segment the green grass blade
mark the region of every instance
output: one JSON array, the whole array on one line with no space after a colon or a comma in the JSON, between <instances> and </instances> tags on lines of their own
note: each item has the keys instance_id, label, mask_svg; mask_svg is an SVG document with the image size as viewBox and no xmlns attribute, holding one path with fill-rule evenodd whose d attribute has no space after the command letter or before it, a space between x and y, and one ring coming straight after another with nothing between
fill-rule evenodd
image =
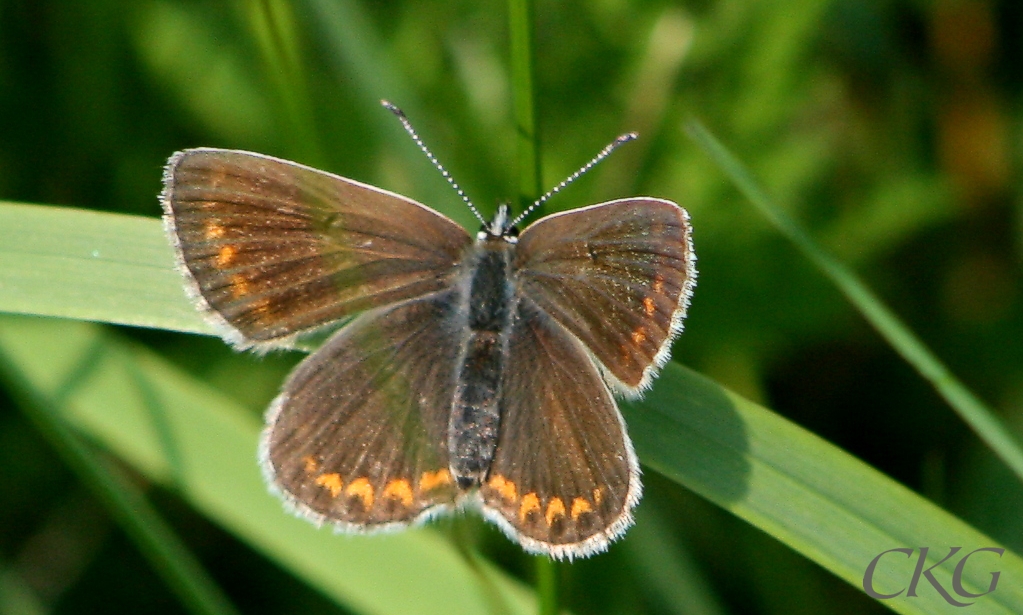
<instances>
[{"instance_id":1,"label":"green grass blade","mask_svg":"<svg viewBox=\"0 0 1023 615\"><path fill-rule=\"evenodd\" d=\"M66 425L59 413L59 408L65 395L72 394L75 384L83 380L102 359L104 348L102 341L83 351L79 365L72 365L65 381L52 389L50 395L45 394L21 371L19 362L0 350L0 372L21 408L66 462L91 489L187 609L198 615L232 615L238 612L194 556L149 503L141 491L122 475L119 469L103 459Z\"/></svg>"},{"instance_id":2,"label":"green grass blade","mask_svg":"<svg viewBox=\"0 0 1023 615\"><path fill-rule=\"evenodd\" d=\"M881 551L898 547L954 545L968 549L996 545L991 539L848 454L765 409L684 368L669 363L644 403L624 407L641 462L743 518L858 587L865 567ZM116 361L106 361L67 405L66 415L74 424L156 480L170 484L172 476L163 429L175 436L182 493L195 507L328 594L358 610L386 613L419 612L401 601L412 600L421 608L426 594L476 586L473 574L446 543L430 532L416 531L383 537L334 539L282 514L280 505L265 493L254 458L258 420L145 351L124 349ZM103 214L110 236L101 235L94 213L77 210L26 206L0 207L0 309L22 312L155 326L184 331L203 331L194 312L186 319L167 318L185 299L157 220ZM42 392L53 389L99 334L94 326L78 323L7 317L0 326L0 347ZM1023 613L1023 561L1009 552L991 566L967 567L966 586L976 592L987 588L987 569L1003 573L997 591L980 599L990 613ZM150 380L147 388L169 412L164 426L154 426L151 414L140 408L138 375L120 366L127 361ZM28 274L9 265L27 266L40 256L78 271L73 280L56 270L33 277L32 293L20 290L8 298ZM885 604L902 613L937 612L948 606L924 585L919 598L889 601ZM878 571L877 589L892 592L906 585L910 571L893 568ZM110 267L135 284L122 303L108 301ZM512 604L525 605L521 591L495 571ZM403 570L413 577L438 571L415 587L395 585ZM11 249L7 230L13 223L23 235L36 238ZM125 257L114 261L91 257L91 248ZM947 588L953 562L935 571ZM446 593L439 601L460 602ZM122 236L130 228L138 237ZM76 294L67 294L69 279Z\"/></svg>"},{"instance_id":3,"label":"green grass blade","mask_svg":"<svg viewBox=\"0 0 1023 615\"><path fill-rule=\"evenodd\" d=\"M735 394L695 372L671 362L644 401L623 408L641 462L753 524L858 588L868 565L877 554L895 547L932 546L927 565L937 563L948 551L947 546L963 546L964 552L998 543L859 460L791 422ZM997 590L981 599L985 613L1023 613L1023 560L1007 551L1003 557L985 560L983 566L967 567L963 585L975 593L986 590L992 569L1002 572ZM950 608L936 591L921 587L918 598L889 600L885 604L899 613L937 613ZM889 594L907 586L913 568L879 567L873 587ZM948 589L956 561L950 560L935 570L935 576Z\"/></svg>"},{"instance_id":4,"label":"green grass blade","mask_svg":"<svg viewBox=\"0 0 1023 615\"><path fill-rule=\"evenodd\" d=\"M520 212L530 205L543 191L539 145L539 134L536 117L536 109L533 28L533 0L509 0L509 16L511 85L516 132L518 165L518 204Z\"/></svg>"},{"instance_id":5,"label":"green grass blade","mask_svg":"<svg viewBox=\"0 0 1023 615\"><path fill-rule=\"evenodd\" d=\"M260 422L253 415L149 352L118 340L93 324L57 320L9 316L0 318L0 353L24 378L24 386L44 397L53 396L82 362L94 356L90 348L103 344L103 358L72 389L59 409L64 419L101 443L154 480L176 488L195 508L354 612L381 614L492 613L495 599L507 613L528 613L534 608L527 590L490 566L473 566L439 533L424 529L383 536L336 537L286 513L280 502L266 491L255 456ZM182 465L173 471L162 430L172 434ZM156 425L147 406L154 395L166 411L163 425ZM147 379L145 391L138 386L139 377Z\"/></svg>"},{"instance_id":6,"label":"green grass blade","mask_svg":"<svg viewBox=\"0 0 1023 615\"><path fill-rule=\"evenodd\" d=\"M289 123L288 130L284 131L293 157L316 167L323 167L325 160L316 128L309 96L309 89L303 74L303 62L298 39L298 29L291 3L278 0L250 0L240 9L247 15L252 34L263 56L265 67L283 108L283 115Z\"/></svg>"},{"instance_id":7,"label":"green grass blade","mask_svg":"<svg viewBox=\"0 0 1023 615\"><path fill-rule=\"evenodd\" d=\"M694 140L706 151L758 210L816 266L831 280L863 316L914 369L923 376L987 445L1023 480L1023 450L994 412L957 379L948 369L926 346L857 276L817 245L803 229L771 200L745 167L712 135L697 120L687 124L687 130Z\"/></svg>"},{"instance_id":8,"label":"green grass blade","mask_svg":"<svg viewBox=\"0 0 1023 615\"><path fill-rule=\"evenodd\" d=\"M168 265L174 262L172 250L157 219L61 208L0 202L0 311L95 321L196 333L212 334L212 330L201 320L181 289L181 275Z\"/></svg>"},{"instance_id":9,"label":"green grass blade","mask_svg":"<svg viewBox=\"0 0 1023 615\"><path fill-rule=\"evenodd\" d=\"M535 556L533 559L534 563L535 587L538 598L538 608L537 612L541 615L556 615L559 611L559 595L558 591L559 581L559 564L547 556Z\"/></svg>"},{"instance_id":10,"label":"green grass blade","mask_svg":"<svg viewBox=\"0 0 1023 615\"><path fill-rule=\"evenodd\" d=\"M636 524L630 530L624 546L628 549L633 574L641 585L644 594L649 601L652 597L665 613L675 613L681 615L726 615L727 611L714 591L714 584L700 568L687 546L677 543L673 537L672 525L669 516L673 511L661 510L656 504L646 503L637 509Z\"/></svg>"},{"instance_id":11,"label":"green grass blade","mask_svg":"<svg viewBox=\"0 0 1023 615\"><path fill-rule=\"evenodd\" d=\"M380 39L370 17L360 4L351 0L306 0L314 23L319 30L319 35L340 75L346 75L351 85L367 103L374 104L383 97L398 105L414 118L418 108L413 93L390 60L384 44ZM395 135L402 132L400 125L387 113L382 113L376 121L382 130L393 130Z\"/></svg>"},{"instance_id":12,"label":"green grass blade","mask_svg":"<svg viewBox=\"0 0 1023 615\"><path fill-rule=\"evenodd\" d=\"M0 615L46 615L50 612L42 600L32 588L17 571L6 565L6 562L0 561Z\"/></svg>"}]
</instances>

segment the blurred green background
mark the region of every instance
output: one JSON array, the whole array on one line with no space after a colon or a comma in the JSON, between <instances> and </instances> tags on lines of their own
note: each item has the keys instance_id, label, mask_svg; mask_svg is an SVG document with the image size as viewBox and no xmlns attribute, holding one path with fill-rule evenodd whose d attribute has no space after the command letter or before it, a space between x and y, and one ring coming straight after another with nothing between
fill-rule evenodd
<instances>
[{"instance_id":1,"label":"blurred green background","mask_svg":"<svg viewBox=\"0 0 1023 615\"><path fill-rule=\"evenodd\" d=\"M972 390L992 405L1019 438L1023 430L1023 174L1023 6L1020 2L875 0L689 1L576 0L536 4L537 104L544 186L555 185L622 131L637 130L641 136L549 204L558 210L640 193L677 200L692 214L700 277L684 334L675 345L675 359L808 428L933 501L1011 549L1023 551L1023 487L916 373L895 354L815 269L758 216L681 127L696 116L750 166L774 197L872 286ZM198 146L241 148L293 159L412 196L474 228L472 218L377 101L384 97L403 107L428 144L485 213L517 193L505 3L319 0L267 2L0 0L0 199L157 216L162 165L173 150ZM887 613L887 609L756 529L648 470L638 526L606 555L558 568L562 603L576 613ZM22 592L47 613L177 613L186 611L120 530L4 394L0 391L0 608L18 612ZM243 613L347 612L203 517L172 493L150 485L146 493ZM236 399L258 417L299 354L253 357L234 353L217 339L138 329L118 329ZM651 531L707 593L708 605L687 605L653 587L632 536ZM471 519L440 524L440 532L471 533L485 556L532 584L532 560L498 534ZM644 524L644 510L672 511L660 525Z\"/></svg>"}]
</instances>

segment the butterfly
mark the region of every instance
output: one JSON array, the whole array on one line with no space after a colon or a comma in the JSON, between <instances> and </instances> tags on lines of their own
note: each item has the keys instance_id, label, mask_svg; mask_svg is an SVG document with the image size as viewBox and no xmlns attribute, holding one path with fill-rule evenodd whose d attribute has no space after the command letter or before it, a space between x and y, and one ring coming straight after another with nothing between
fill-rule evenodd
<instances>
[{"instance_id":1,"label":"butterfly","mask_svg":"<svg viewBox=\"0 0 1023 615\"><path fill-rule=\"evenodd\" d=\"M475 238L450 219L405 196L295 163L245 151L203 148L175 152L166 166L162 196L165 224L191 297L231 346L260 351L291 347L298 337L343 320L344 324L293 370L267 411L259 458L269 485L296 514L350 533L401 528L457 508L474 507L529 552L570 559L603 551L632 524L632 512L641 497L640 467L614 397L637 398L668 359L672 340L680 333L696 278L689 215L673 201L644 197L625 198L544 217L518 233L515 226L533 207L512 221L506 205L487 223L425 146L401 111L385 102L484 224ZM625 135L534 205L539 205L634 135Z\"/></svg>"}]
</instances>

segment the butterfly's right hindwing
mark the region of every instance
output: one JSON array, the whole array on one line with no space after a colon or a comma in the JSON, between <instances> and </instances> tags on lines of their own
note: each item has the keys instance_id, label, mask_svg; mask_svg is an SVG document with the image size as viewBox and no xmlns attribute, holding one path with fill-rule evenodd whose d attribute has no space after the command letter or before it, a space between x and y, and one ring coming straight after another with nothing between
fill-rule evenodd
<instances>
[{"instance_id":1,"label":"butterfly's right hindwing","mask_svg":"<svg viewBox=\"0 0 1023 615\"><path fill-rule=\"evenodd\" d=\"M639 465L612 395L582 344L526 297L520 298L509 342L509 366L503 375L500 434L496 453L481 491L485 514L532 552L570 559L602 551L632 523L632 510L641 495Z\"/></svg>"}]
</instances>

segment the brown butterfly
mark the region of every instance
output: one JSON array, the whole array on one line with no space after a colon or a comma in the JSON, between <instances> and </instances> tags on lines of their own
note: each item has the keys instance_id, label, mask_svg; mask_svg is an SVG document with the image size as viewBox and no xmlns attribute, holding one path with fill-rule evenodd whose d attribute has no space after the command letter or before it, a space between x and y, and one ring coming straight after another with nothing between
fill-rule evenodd
<instances>
[{"instance_id":1,"label":"brown butterfly","mask_svg":"<svg viewBox=\"0 0 1023 615\"><path fill-rule=\"evenodd\" d=\"M404 196L291 162L248 152L202 148L175 153L166 167L162 199L166 225L193 298L232 346L262 350L290 346L298 336L350 318L325 344L296 367L269 408L259 454L268 482L299 515L348 532L399 528L464 505L474 506L528 551L566 559L601 552L630 526L641 491L639 464L613 396L637 397L668 359L671 341L680 332L696 276L688 214L672 201L643 197L627 198L548 216L517 233L515 226L533 207L512 221L504 205L474 239L453 221ZM534 204L538 206L635 134L618 138L582 169ZM483 220L394 106L388 105L476 214Z\"/></svg>"}]
</instances>

